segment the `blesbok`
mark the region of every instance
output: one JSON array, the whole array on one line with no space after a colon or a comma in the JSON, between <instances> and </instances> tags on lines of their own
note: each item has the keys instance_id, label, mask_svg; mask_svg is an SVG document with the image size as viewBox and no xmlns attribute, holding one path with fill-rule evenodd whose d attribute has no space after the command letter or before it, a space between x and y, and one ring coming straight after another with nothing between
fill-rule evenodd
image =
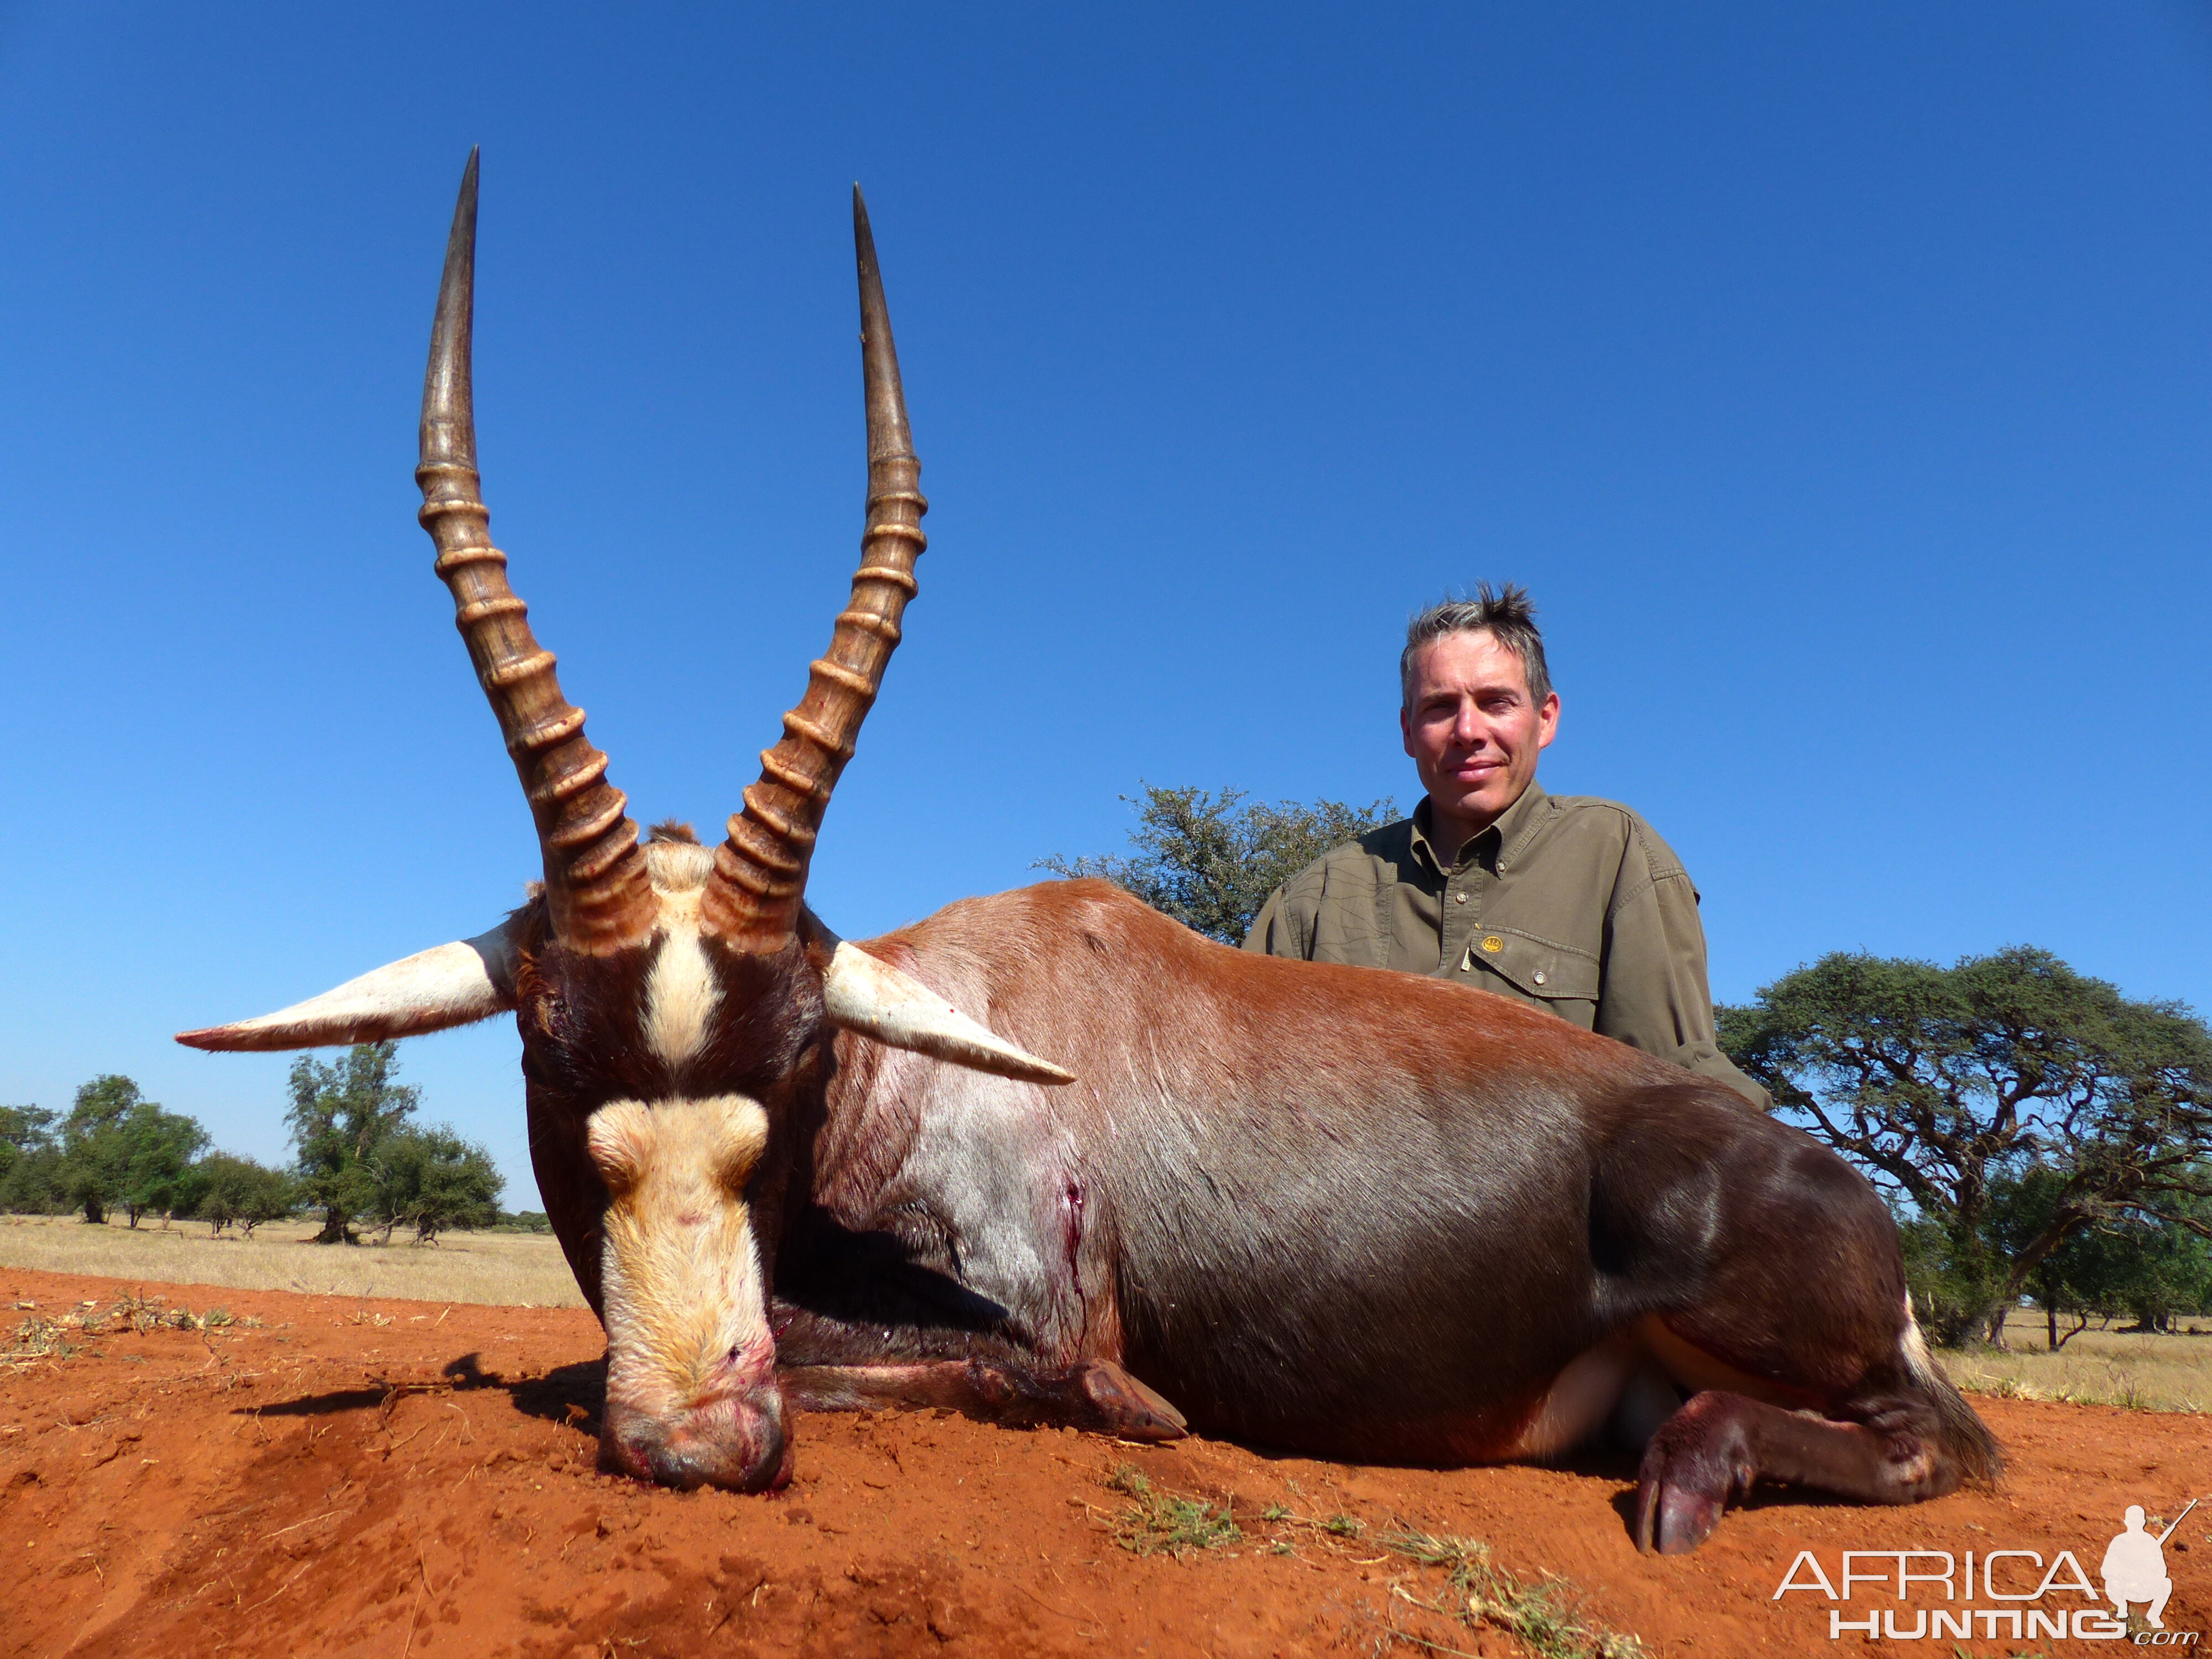
<instances>
[{"instance_id":1,"label":"blesbok","mask_svg":"<svg viewBox=\"0 0 2212 1659\"><path fill-rule=\"evenodd\" d=\"M788 1478L787 1410L927 1404L1158 1440L1195 1429L1312 1454L1449 1464L1549 1455L1608 1430L1644 1445L1635 1536L1644 1548L1690 1549L1755 1480L1796 1481L1867 1501L1912 1502L1997 1470L1994 1441L1931 1363L1911 1314L1893 1221L1867 1182L1829 1152L1674 1066L1507 1000L1428 978L1249 956L1199 938L1104 883L1071 880L962 902L863 946L838 940L802 902L811 847L915 592L923 501L866 208L854 192L870 493L853 597L720 847L636 830L507 582L478 488L469 368L477 164L471 157L447 246L421 417L422 511L465 638L536 817L544 884L501 926L380 969L281 1012L179 1036L204 1049L282 1049L398 1037L514 1012L521 1036L532 1163L555 1231L608 1338L603 1462L665 1483L763 1490Z\"/></svg>"}]
</instances>

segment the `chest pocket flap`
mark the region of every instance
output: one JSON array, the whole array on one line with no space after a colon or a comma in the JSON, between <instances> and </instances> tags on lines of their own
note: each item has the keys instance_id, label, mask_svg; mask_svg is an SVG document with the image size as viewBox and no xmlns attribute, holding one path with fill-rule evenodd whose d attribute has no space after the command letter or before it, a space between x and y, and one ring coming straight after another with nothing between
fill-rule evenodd
<instances>
[{"instance_id":1,"label":"chest pocket flap","mask_svg":"<svg viewBox=\"0 0 2212 1659\"><path fill-rule=\"evenodd\" d=\"M1505 980L1522 997L1538 1000L1581 1000L1595 1003L1600 990L1600 965L1596 957L1506 929L1496 929L1477 935L1468 946L1462 969L1474 976L1486 971Z\"/></svg>"}]
</instances>

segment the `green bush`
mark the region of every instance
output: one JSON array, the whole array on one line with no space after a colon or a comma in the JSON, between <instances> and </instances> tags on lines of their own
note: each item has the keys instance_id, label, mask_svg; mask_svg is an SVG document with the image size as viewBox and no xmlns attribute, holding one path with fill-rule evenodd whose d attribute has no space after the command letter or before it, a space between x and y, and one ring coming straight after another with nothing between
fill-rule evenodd
<instances>
[{"instance_id":1,"label":"green bush","mask_svg":"<svg viewBox=\"0 0 2212 1659\"><path fill-rule=\"evenodd\" d=\"M268 1168L252 1159L217 1152L204 1158L197 1167L203 1188L192 1213L209 1223L213 1234L234 1225L248 1237L260 1223L283 1218L295 1213L300 1203L297 1181L287 1172Z\"/></svg>"},{"instance_id":2,"label":"green bush","mask_svg":"<svg viewBox=\"0 0 2212 1659\"><path fill-rule=\"evenodd\" d=\"M365 1164L373 1179L372 1215L383 1225L386 1239L398 1226L412 1227L417 1243L432 1243L439 1232L454 1228L488 1227L498 1218L497 1199L505 1184L486 1151L443 1126L421 1129L409 1128L388 1135L374 1148Z\"/></svg>"},{"instance_id":3,"label":"green bush","mask_svg":"<svg viewBox=\"0 0 2212 1659\"><path fill-rule=\"evenodd\" d=\"M1395 803L1386 799L1358 809L1337 801L1248 803L1244 792L1226 787L1216 794L1192 787L1165 788L1140 784L1137 825L1129 836L1134 856L1050 857L1036 865L1065 877L1097 877L1110 880L1194 931L1229 945L1239 945L1270 893L1323 854L1389 822L1396 816Z\"/></svg>"},{"instance_id":4,"label":"green bush","mask_svg":"<svg viewBox=\"0 0 2212 1659\"><path fill-rule=\"evenodd\" d=\"M62 1157L55 1128L57 1112L29 1105L0 1107L0 1211L20 1213L53 1213L70 1208L62 1174Z\"/></svg>"}]
</instances>

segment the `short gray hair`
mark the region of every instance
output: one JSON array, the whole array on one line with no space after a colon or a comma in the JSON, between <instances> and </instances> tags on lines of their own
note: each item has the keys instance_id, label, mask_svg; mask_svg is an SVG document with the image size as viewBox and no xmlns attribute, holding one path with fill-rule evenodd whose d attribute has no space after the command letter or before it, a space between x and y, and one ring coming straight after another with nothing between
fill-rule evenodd
<instances>
[{"instance_id":1,"label":"short gray hair","mask_svg":"<svg viewBox=\"0 0 2212 1659\"><path fill-rule=\"evenodd\" d=\"M1480 583L1472 599L1448 599L1419 612L1408 622L1406 645L1401 658L1401 705L1410 708L1417 656L1424 647L1453 634L1486 632L1520 660L1531 702L1540 707L1553 691L1540 634L1534 623L1534 609L1524 587L1509 583L1495 592L1488 583Z\"/></svg>"}]
</instances>

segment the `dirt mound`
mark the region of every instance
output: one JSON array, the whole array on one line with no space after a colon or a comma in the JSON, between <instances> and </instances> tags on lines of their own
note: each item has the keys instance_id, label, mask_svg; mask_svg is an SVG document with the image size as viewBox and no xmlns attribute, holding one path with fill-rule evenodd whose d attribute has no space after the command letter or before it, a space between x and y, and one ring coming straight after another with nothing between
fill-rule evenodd
<instances>
[{"instance_id":1,"label":"dirt mound","mask_svg":"<svg viewBox=\"0 0 2212 1659\"><path fill-rule=\"evenodd\" d=\"M1984 1402L2014 1462L2007 1486L1905 1510L1869 1510L1776 1492L1729 1516L1708 1547L1686 1559L1638 1558L1623 1523L1633 1468L1624 1458L1552 1467L1437 1472L1321 1463L1201 1440L1150 1449L1054 1431L1018 1432L933 1414L799 1419L795 1481L776 1498L655 1491L594 1472L601 1335L589 1313L157 1287L2 1268L0 1376L0 1654L465 1655L1243 1655L1601 1652L1605 1631L1635 1634L1650 1653L1729 1657L1830 1651L1830 1602L1819 1592L1774 1594L1802 1549L1832 1578L1842 1551L2070 1551L2093 1576L2128 1504L2167 1516L2212 1486L2212 1449L2197 1419L2040 1403ZM2211 1607L2212 1522L2201 1508L2167 1545L2170 1631L2200 1630ZM1918 1585L1910 1602L1862 1583L1843 1616L1948 1605ZM2001 1619L1989 1637L1918 1650L1984 1654L2051 1646L2011 1638ZM2031 1589L2036 1573L2014 1557L2004 1588ZM2088 1606L2061 1589L2026 1607Z\"/></svg>"}]
</instances>

